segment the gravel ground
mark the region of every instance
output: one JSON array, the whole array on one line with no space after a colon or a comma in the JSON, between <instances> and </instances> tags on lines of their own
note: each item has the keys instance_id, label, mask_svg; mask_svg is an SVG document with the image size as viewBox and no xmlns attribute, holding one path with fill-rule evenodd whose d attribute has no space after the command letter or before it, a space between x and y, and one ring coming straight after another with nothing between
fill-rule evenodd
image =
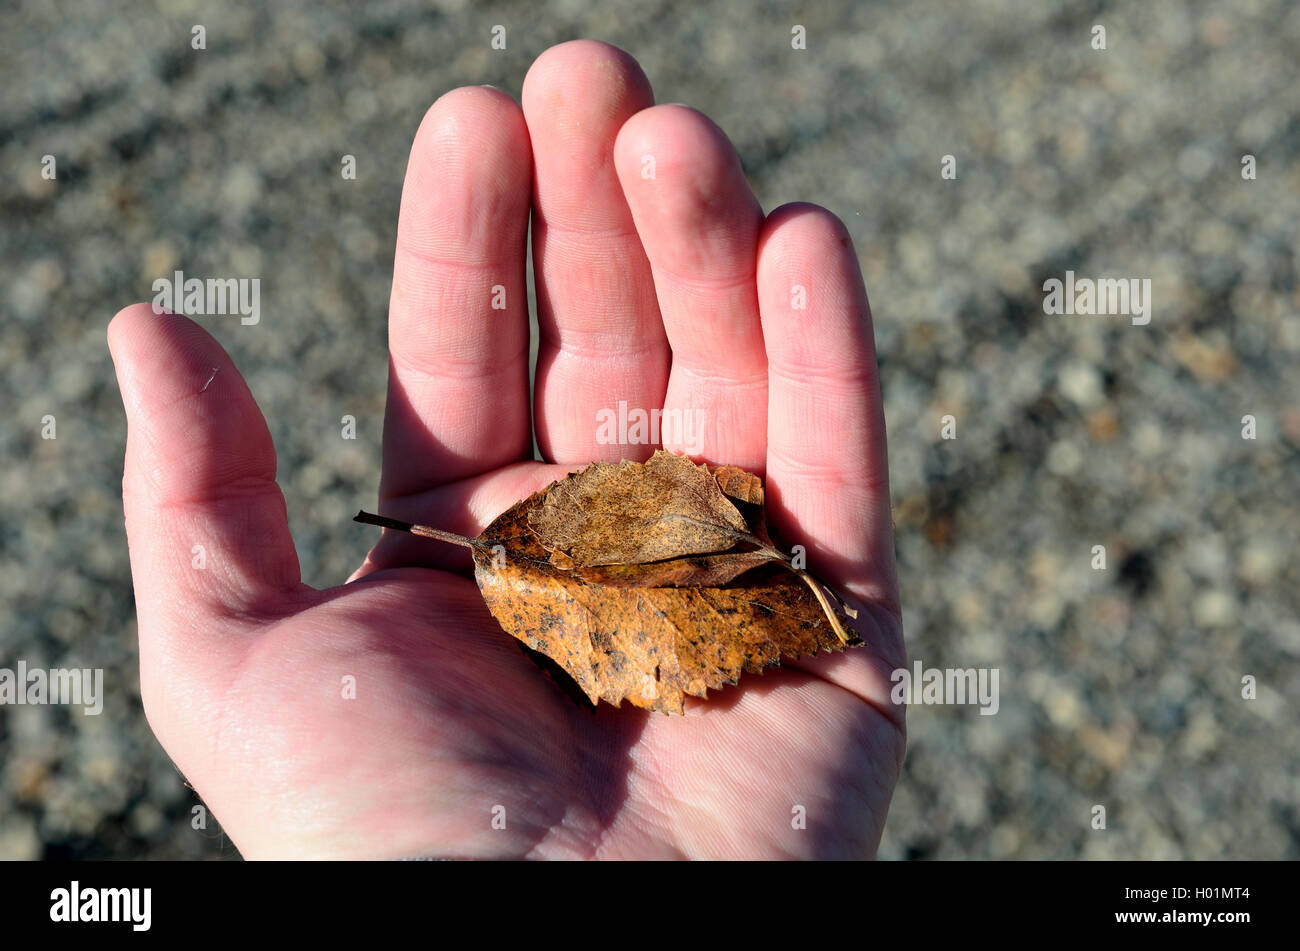
<instances>
[{"instance_id":1,"label":"gravel ground","mask_svg":"<svg viewBox=\"0 0 1300 951\"><path fill-rule=\"evenodd\" d=\"M712 5L682 2L414 3L240 5L218 13L204 3L130 1L78 10L29 2L6 14L0 59L0 396L1 400L0 667L103 667L106 697L101 717L57 706L0 706L0 857L236 857L218 828L190 829L194 795L152 737L139 705L134 608L119 501L125 423L103 333L110 316L178 266L193 275L263 275L260 325L213 322L269 418L305 580L322 587L344 579L373 535L347 518L376 492L385 374L385 316L401 181L412 136L427 105L453 85L494 83L517 97L527 65L552 43L585 35L619 44L640 59L661 101L689 101L731 134L764 208L802 198L834 209L852 230L873 300L883 378L909 656L928 667L998 667L999 714L958 706L913 707L908 758L880 852L884 858L1295 858L1300 856L1300 570L1287 554L1300 536L1300 295L1296 226L1300 204L1300 6L1279 0L1221 2L904 4ZM1152 322L1044 315L1042 283L1065 274L1151 279ZM354 414L359 438L340 447L338 419ZM340 154L357 155L358 180L340 180ZM808 50L790 49L793 23L807 27ZM507 26L507 50L490 49L491 26ZM207 50L189 48L194 23L207 26ZM1106 831L1089 827L1093 804L1107 807ZM43 155L56 156L58 180L41 179ZM1106 26L1107 50L1091 48L1093 24ZM1242 180L1244 154L1256 156L1257 180ZM941 178L942 156L955 156L957 179ZM1092 568L1093 545L1106 546L1106 569ZM1258 678L1255 699L1242 699L1244 675ZM56 417L57 439L42 439L44 416ZM1255 417L1258 438L1242 439L1244 415ZM952 415L957 438L941 439L943 416Z\"/></svg>"}]
</instances>

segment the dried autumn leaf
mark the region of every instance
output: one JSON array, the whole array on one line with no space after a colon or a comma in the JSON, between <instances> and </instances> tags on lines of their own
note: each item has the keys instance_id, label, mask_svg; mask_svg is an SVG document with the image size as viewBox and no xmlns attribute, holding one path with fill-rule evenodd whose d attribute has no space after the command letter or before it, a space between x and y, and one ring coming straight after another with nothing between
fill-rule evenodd
<instances>
[{"instance_id":1,"label":"dried autumn leaf","mask_svg":"<svg viewBox=\"0 0 1300 951\"><path fill-rule=\"evenodd\" d=\"M595 463L553 485L527 514L527 522L541 544L550 551L552 563L564 568L600 565L630 565L721 551L733 547L741 537L750 535L748 525L707 467L694 464L689 459L658 450L645 464L625 460L616 464Z\"/></svg>"},{"instance_id":2,"label":"dried autumn leaf","mask_svg":"<svg viewBox=\"0 0 1300 951\"><path fill-rule=\"evenodd\" d=\"M573 569L571 573L574 578L587 583L626 587L678 587L683 586L712 587L723 586L745 572L777 560L768 551L750 551L676 558L668 561L645 564L619 565L602 565Z\"/></svg>"},{"instance_id":3,"label":"dried autumn leaf","mask_svg":"<svg viewBox=\"0 0 1300 951\"><path fill-rule=\"evenodd\" d=\"M727 465L714 469L713 473L722 492L733 499L762 507L764 503L764 494L762 480L756 475L734 466Z\"/></svg>"},{"instance_id":4,"label":"dried autumn leaf","mask_svg":"<svg viewBox=\"0 0 1300 951\"><path fill-rule=\"evenodd\" d=\"M734 467L712 469L660 451L646 463L595 464L517 503L473 540L360 512L357 520L467 545L473 552L476 580L492 614L509 634L550 658L572 678L592 702L630 703L645 708L681 714L686 695L700 696L790 657L861 644L846 626L852 611L770 545L763 524L761 479ZM748 522L728 496L750 510Z\"/></svg>"}]
</instances>

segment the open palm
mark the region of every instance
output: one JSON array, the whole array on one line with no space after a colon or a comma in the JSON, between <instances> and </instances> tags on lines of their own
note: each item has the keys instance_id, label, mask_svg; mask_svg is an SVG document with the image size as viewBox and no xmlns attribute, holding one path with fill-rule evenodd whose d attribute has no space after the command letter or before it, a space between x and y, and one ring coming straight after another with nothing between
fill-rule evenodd
<instances>
[{"instance_id":1,"label":"open palm","mask_svg":"<svg viewBox=\"0 0 1300 951\"><path fill-rule=\"evenodd\" d=\"M137 305L118 313L108 332L129 421L124 499L139 617L142 698L154 733L247 857L653 857L870 856L878 842L903 750L903 710L889 702L889 672L903 663L882 416L867 299L844 225L815 205L787 205L764 217L727 138L701 114L681 106L654 106L646 77L627 53L583 40L546 51L527 74L521 108L501 92L480 86L448 92L428 112L414 142L403 192L390 311L390 375L379 511L473 536L514 501L589 461L648 457L655 445L609 445L596 426L600 410L684 410L703 423L697 440L663 439L664 448L766 474L770 519L787 545L804 545L810 569L860 607L865 649L804 659L688 704L683 718L612 706L580 709L533 664L487 613L461 549L387 532L347 584L321 592L302 584L265 421L228 355L193 321ZM541 337L531 406L525 257L530 209ZM203 571L193 565L195 544L207 553ZM547 463L531 462L534 433Z\"/></svg>"}]
</instances>

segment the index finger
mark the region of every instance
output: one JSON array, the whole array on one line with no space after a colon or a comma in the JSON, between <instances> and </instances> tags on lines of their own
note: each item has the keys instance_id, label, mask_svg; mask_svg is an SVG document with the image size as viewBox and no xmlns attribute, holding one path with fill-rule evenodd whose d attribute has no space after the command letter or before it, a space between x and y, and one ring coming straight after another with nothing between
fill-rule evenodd
<instances>
[{"instance_id":1,"label":"index finger","mask_svg":"<svg viewBox=\"0 0 1300 951\"><path fill-rule=\"evenodd\" d=\"M531 149L521 109L508 95L485 87L466 87L445 94L429 109L413 143L403 189L397 236L389 321L390 374L385 417L381 499L403 496L486 471L531 456L531 418L528 402L529 332L524 260L531 196Z\"/></svg>"}]
</instances>

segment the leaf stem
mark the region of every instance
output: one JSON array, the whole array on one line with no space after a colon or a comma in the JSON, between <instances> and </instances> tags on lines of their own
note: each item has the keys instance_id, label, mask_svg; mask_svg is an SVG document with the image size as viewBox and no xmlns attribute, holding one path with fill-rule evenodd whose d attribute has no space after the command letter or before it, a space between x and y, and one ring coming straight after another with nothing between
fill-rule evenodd
<instances>
[{"instance_id":1,"label":"leaf stem","mask_svg":"<svg viewBox=\"0 0 1300 951\"><path fill-rule=\"evenodd\" d=\"M760 540L753 536L749 536L749 540L758 546L759 551L780 564L804 581L812 591L838 638L847 645L857 638L850 637L827 596L828 592L848 616L856 618L858 612L844 603L835 592L825 587L806 571L794 567L791 557L773 546Z\"/></svg>"},{"instance_id":2,"label":"leaf stem","mask_svg":"<svg viewBox=\"0 0 1300 951\"><path fill-rule=\"evenodd\" d=\"M476 539L472 539L425 525L406 522L366 512L362 510L352 519L357 522L405 532L413 535L430 538L473 549L481 548L483 544Z\"/></svg>"},{"instance_id":3,"label":"leaf stem","mask_svg":"<svg viewBox=\"0 0 1300 951\"><path fill-rule=\"evenodd\" d=\"M821 584L805 571L787 566L810 587L829 621L835 634L846 645L850 644L852 640L849 636L834 609L829 602Z\"/></svg>"}]
</instances>

